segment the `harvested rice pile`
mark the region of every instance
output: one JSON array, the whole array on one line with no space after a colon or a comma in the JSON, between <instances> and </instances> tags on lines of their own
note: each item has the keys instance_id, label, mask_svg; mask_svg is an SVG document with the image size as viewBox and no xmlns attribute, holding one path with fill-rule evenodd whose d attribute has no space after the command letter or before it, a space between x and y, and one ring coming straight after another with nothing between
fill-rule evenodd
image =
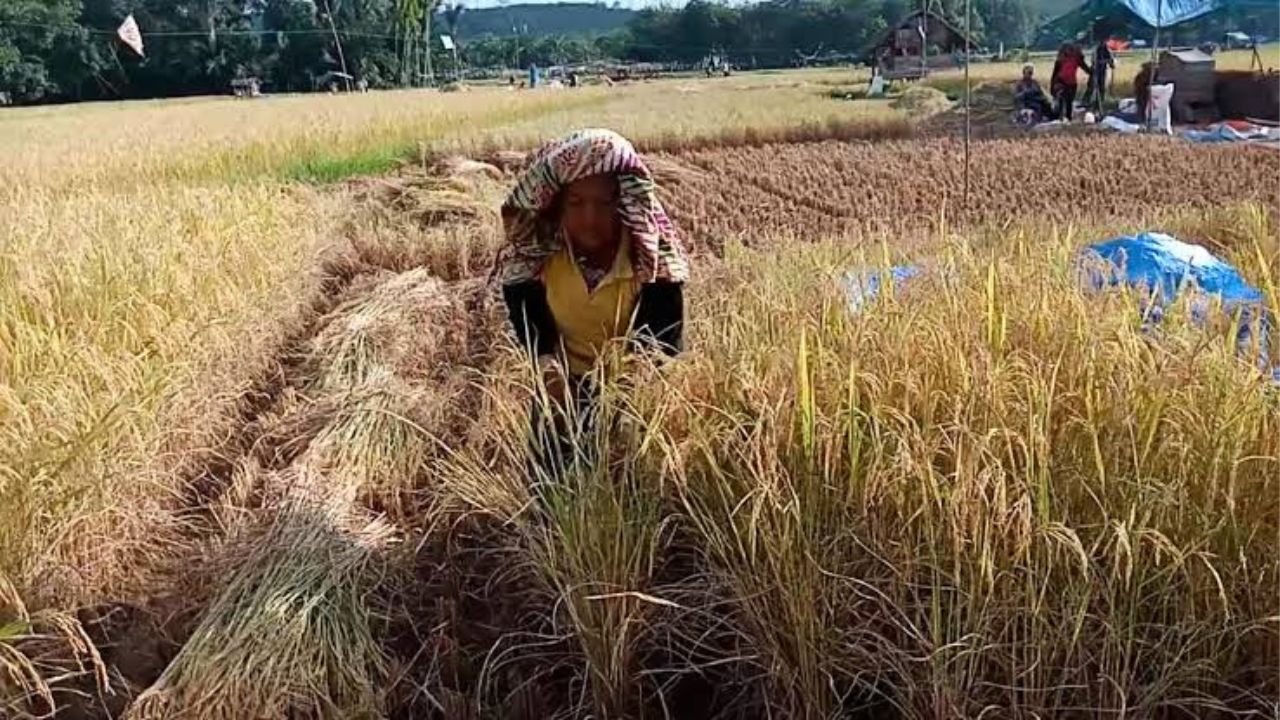
<instances>
[{"instance_id":1,"label":"harvested rice pile","mask_svg":"<svg viewBox=\"0 0 1280 720\"><path fill-rule=\"evenodd\" d=\"M996 83L984 83L973 88L970 103L969 130L972 138L987 139L1001 137L1027 137L1029 130L1012 122L1014 110L1013 84L1006 82ZM966 114L963 102L958 102L949 109L933 116L918 125L918 130L923 135L933 137L961 137L966 129Z\"/></svg>"},{"instance_id":2,"label":"harvested rice pile","mask_svg":"<svg viewBox=\"0 0 1280 720\"><path fill-rule=\"evenodd\" d=\"M873 144L826 142L817 144L696 151L662 158L666 163L680 163L697 171L671 174L663 197L674 217L696 239L718 243L731 236L750 237L771 233L790 233L803 238L867 232L895 233L930 227L942 219L980 224L1024 220L1067 223L1123 217L1136 221L1159 210L1200 208L1249 199L1280 210L1280 155L1263 149L1192 145L1168 139L1092 136L988 141L972 145L970 209L961 211L964 183L963 144L955 138Z\"/></svg>"},{"instance_id":3,"label":"harvested rice pile","mask_svg":"<svg viewBox=\"0 0 1280 720\"><path fill-rule=\"evenodd\" d=\"M953 104L943 92L932 87L917 85L908 89L897 99L892 102L892 107L905 112L913 117L926 117L943 112L951 108Z\"/></svg>"},{"instance_id":4,"label":"harvested rice pile","mask_svg":"<svg viewBox=\"0 0 1280 720\"><path fill-rule=\"evenodd\" d=\"M228 535L206 551L220 559L208 573L220 589L163 675L132 705L130 719L172 718L179 709L206 718L307 716L321 718L377 717L388 672L380 638L376 637L374 593L385 584L385 565L400 533L424 515L433 498L418 496L419 478L437 449L436 440L456 435L476 400L466 397L471 385L462 367L480 362L495 333L485 319L483 286L477 281L444 282L421 268L402 273L381 272L355 282L350 299L325 316L309 344L300 375L283 395L274 413L266 418L259 450L240 459L231 481L211 509Z\"/></svg>"}]
</instances>

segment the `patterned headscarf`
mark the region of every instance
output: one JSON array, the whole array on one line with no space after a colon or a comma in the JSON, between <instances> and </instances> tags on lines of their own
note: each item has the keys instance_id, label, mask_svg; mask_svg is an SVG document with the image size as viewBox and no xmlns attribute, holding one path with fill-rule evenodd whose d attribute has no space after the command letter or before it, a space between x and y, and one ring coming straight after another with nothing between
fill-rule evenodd
<instances>
[{"instance_id":1,"label":"patterned headscarf","mask_svg":"<svg viewBox=\"0 0 1280 720\"><path fill-rule=\"evenodd\" d=\"M537 278L545 262L563 247L563 240L556 220L547 216L562 190L576 180L600 174L609 174L618 177L620 220L631 240L635 277L641 282L685 282L689 274L688 261L675 229L656 197L653 176L629 141L611 130L585 129L548 143L535 153L530 166L519 180L501 208L507 246L498 259L502 282L508 284Z\"/></svg>"}]
</instances>

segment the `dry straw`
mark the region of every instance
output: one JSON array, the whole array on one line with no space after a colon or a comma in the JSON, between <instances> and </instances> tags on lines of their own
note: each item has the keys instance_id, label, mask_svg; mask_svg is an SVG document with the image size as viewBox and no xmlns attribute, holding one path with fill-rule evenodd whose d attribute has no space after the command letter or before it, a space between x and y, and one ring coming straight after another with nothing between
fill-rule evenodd
<instances>
[{"instance_id":1,"label":"dry straw","mask_svg":"<svg viewBox=\"0 0 1280 720\"><path fill-rule=\"evenodd\" d=\"M290 489L291 494L265 532L245 547L243 563L205 614L196 630L157 682L134 702L128 717L138 720L184 716L208 718L280 717L298 713L320 718L380 717L380 681L386 676L382 651L373 634L374 621L368 595L380 576L378 555L394 537L390 528L380 522L366 523L351 515L350 500L332 490L346 481L341 477L299 473Z\"/></svg>"}]
</instances>

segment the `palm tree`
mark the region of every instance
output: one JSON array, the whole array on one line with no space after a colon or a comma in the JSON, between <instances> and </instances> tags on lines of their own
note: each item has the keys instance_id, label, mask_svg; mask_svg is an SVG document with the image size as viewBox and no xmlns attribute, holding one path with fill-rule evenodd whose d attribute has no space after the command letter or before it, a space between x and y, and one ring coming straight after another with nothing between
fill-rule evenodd
<instances>
[{"instance_id":1,"label":"palm tree","mask_svg":"<svg viewBox=\"0 0 1280 720\"><path fill-rule=\"evenodd\" d=\"M422 7L422 24L423 34L422 51L425 62L424 74L432 86L435 82L431 49L431 21L442 0L419 0Z\"/></svg>"},{"instance_id":2,"label":"palm tree","mask_svg":"<svg viewBox=\"0 0 1280 720\"><path fill-rule=\"evenodd\" d=\"M397 0L396 9L396 19L398 27L396 33L397 41L400 47L400 72L402 85L416 84L416 74L414 70L417 41L420 35L420 25L423 0Z\"/></svg>"},{"instance_id":3,"label":"palm tree","mask_svg":"<svg viewBox=\"0 0 1280 720\"><path fill-rule=\"evenodd\" d=\"M431 54L431 20L442 0L396 0L397 36L400 46L401 83L417 85L425 78L434 83L434 77Z\"/></svg>"},{"instance_id":4,"label":"palm tree","mask_svg":"<svg viewBox=\"0 0 1280 720\"><path fill-rule=\"evenodd\" d=\"M456 43L457 40L457 26L460 20L461 15L465 10L465 5L461 2L453 2L452 4L447 5L443 13L444 19L449 29L449 33L453 38Z\"/></svg>"}]
</instances>

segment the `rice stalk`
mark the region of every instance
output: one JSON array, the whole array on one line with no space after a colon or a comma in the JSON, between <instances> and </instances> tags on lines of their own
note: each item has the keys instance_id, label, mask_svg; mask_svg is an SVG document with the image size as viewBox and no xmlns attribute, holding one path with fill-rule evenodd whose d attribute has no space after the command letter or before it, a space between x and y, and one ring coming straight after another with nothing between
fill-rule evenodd
<instances>
[{"instance_id":1,"label":"rice stalk","mask_svg":"<svg viewBox=\"0 0 1280 720\"><path fill-rule=\"evenodd\" d=\"M304 477L304 486L290 498L265 532L250 545L238 570L206 612L197 628L159 680L132 704L128 717L136 720L182 716L208 718L279 717L298 714L322 718L381 718L381 682L386 674L384 655L373 633L374 620L368 595L379 574L379 553L393 537L389 528L378 522L366 523L353 517L341 491L331 496L322 483L345 481L339 477Z\"/></svg>"},{"instance_id":2,"label":"rice stalk","mask_svg":"<svg viewBox=\"0 0 1280 720\"><path fill-rule=\"evenodd\" d=\"M54 693L61 685L85 675L91 676L94 687L101 692L111 692L110 680L99 652L79 622L72 616L53 610L29 612L13 583L0 573L0 652L0 710L6 716L20 719L42 717L57 710Z\"/></svg>"}]
</instances>

